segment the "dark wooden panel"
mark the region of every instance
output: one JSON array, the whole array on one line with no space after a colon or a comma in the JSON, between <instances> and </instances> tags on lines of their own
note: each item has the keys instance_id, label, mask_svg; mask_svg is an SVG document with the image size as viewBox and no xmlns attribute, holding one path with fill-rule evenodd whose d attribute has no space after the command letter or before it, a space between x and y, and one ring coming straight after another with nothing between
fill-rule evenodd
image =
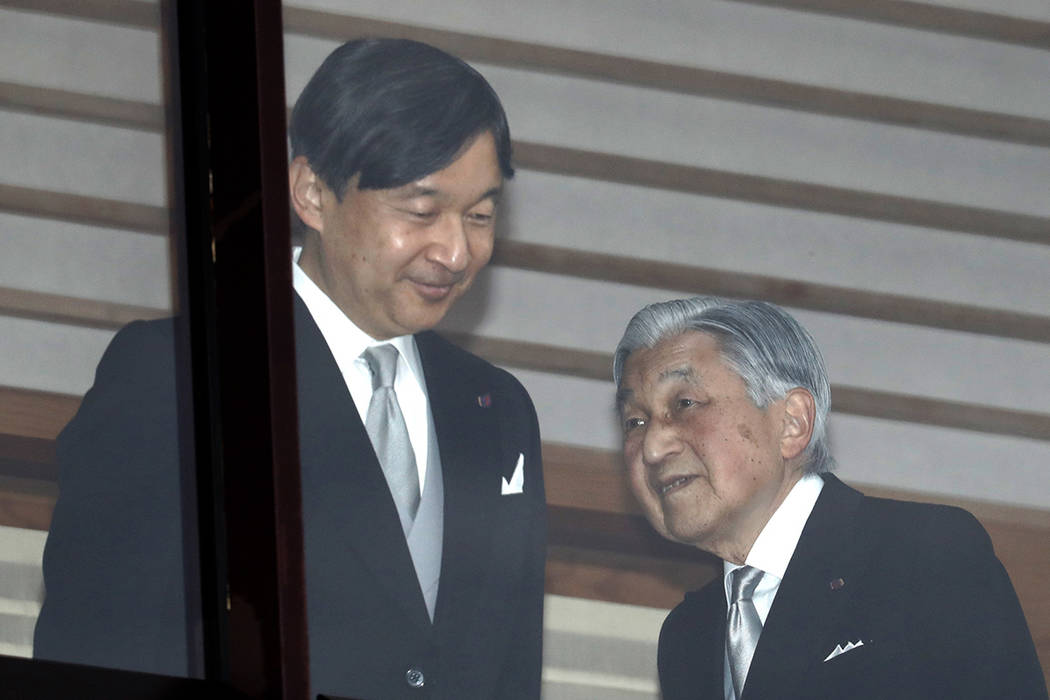
<instances>
[{"instance_id":1,"label":"dark wooden panel","mask_svg":"<svg viewBox=\"0 0 1050 700\"><path fill-rule=\"evenodd\" d=\"M717 564L670 561L604 551L597 551L552 545L548 550L546 573L546 593L596 600L669 609L681 601L684 593L701 587L717 574Z\"/></svg>"},{"instance_id":2,"label":"dark wooden panel","mask_svg":"<svg viewBox=\"0 0 1050 700\"><path fill-rule=\"evenodd\" d=\"M50 525L51 517L58 491L56 483L0 475L0 526L46 531Z\"/></svg>"},{"instance_id":3,"label":"dark wooden panel","mask_svg":"<svg viewBox=\"0 0 1050 700\"><path fill-rule=\"evenodd\" d=\"M718 573L719 561L703 552L663 540L644 522L626 486L618 453L547 442L544 446L545 475L550 514L550 530L546 585L548 593L669 609L679 602L686 591L700 587ZM959 505L973 512L987 529L1019 595L1045 667L1050 661L1050 589L1044 584L1050 575L1050 557L1046 557L1046 543L1050 534L1050 511L860 485L864 492L875 496ZM57 490L55 482L0 475L0 525L47 530ZM39 444L25 443L30 454L38 452ZM0 439L0 449L13 443Z\"/></svg>"},{"instance_id":4,"label":"dark wooden panel","mask_svg":"<svg viewBox=\"0 0 1050 700\"><path fill-rule=\"evenodd\" d=\"M0 476L35 479L54 483L59 478L56 466L55 444L53 440L0 433Z\"/></svg>"},{"instance_id":5,"label":"dark wooden panel","mask_svg":"<svg viewBox=\"0 0 1050 700\"><path fill-rule=\"evenodd\" d=\"M81 397L77 396L11 387L0 386L0 433L30 438L53 440L76 412L80 405Z\"/></svg>"}]
</instances>

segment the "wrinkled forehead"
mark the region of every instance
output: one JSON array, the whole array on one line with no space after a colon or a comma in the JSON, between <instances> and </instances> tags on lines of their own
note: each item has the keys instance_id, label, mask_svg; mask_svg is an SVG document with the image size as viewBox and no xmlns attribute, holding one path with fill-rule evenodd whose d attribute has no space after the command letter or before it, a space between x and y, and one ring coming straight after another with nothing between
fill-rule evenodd
<instances>
[{"instance_id":1,"label":"wrinkled forehead","mask_svg":"<svg viewBox=\"0 0 1050 700\"><path fill-rule=\"evenodd\" d=\"M626 403L659 391L682 384L702 385L713 381L716 377L732 371L724 362L719 341L712 335L693 330L665 338L651 348L640 348L631 353L625 362L623 374L617 394L617 405L621 407Z\"/></svg>"}]
</instances>

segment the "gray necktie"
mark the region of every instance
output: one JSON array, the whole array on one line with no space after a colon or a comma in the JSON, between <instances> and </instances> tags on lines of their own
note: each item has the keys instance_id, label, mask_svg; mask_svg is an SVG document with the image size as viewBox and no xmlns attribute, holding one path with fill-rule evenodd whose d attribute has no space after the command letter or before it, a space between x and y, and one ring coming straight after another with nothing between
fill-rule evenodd
<instances>
[{"instance_id":1,"label":"gray necktie","mask_svg":"<svg viewBox=\"0 0 1050 700\"><path fill-rule=\"evenodd\" d=\"M744 687L750 665L762 628L762 624L752 599L755 590L764 572L753 567L745 566L731 572L731 602L728 613L726 646L735 697L740 698Z\"/></svg>"},{"instance_id":2,"label":"gray necktie","mask_svg":"<svg viewBox=\"0 0 1050 700\"><path fill-rule=\"evenodd\" d=\"M368 364L372 374L373 393L365 421L366 428L383 470L390 490L399 511L407 514L409 522L414 518L420 502L419 481L415 458L405 422L393 387L399 354L397 349L391 345L385 344L368 348L362 355Z\"/></svg>"}]
</instances>

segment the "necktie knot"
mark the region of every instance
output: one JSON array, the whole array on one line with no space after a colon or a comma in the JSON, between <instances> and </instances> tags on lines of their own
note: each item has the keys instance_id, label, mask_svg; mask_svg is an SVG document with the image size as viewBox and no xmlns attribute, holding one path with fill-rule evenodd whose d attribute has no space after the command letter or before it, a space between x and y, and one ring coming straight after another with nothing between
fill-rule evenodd
<instances>
[{"instance_id":1,"label":"necktie knot","mask_svg":"<svg viewBox=\"0 0 1050 700\"><path fill-rule=\"evenodd\" d=\"M373 391L383 388L392 388L395 380L399 355L398 351L393 345L384 344L366 349L362 355L369 367L372 374Z\"/></svg>"},{"instance_id":2,"label":"necktie knot","mask_svg":"<svg viewBox=\"0 0 1050 700\"><path fill-rule=\"evenodd\" d=\"M762 570L749 566L744 566L735 570L731 574L731 604L740 601L751 600L754 594L754 592L764 573Z\"/></svg>"}]
</instances>

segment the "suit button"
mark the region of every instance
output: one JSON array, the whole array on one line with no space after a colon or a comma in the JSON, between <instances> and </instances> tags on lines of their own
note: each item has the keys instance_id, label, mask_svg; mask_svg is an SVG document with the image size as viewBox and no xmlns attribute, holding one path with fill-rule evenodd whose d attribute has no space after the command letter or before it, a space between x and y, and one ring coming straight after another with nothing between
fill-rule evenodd
<instances>
[{"instance_id":1,"label":"suit button","mask_svg":"<svg viewBox=\"0 0 1050 700\"><path fill-rule=\"evenodd\" d=\"M424 674L420 669L414 668L410 668L406 673L406 681L409 686L415 688L420 688L424 686L425 682Z\"/></svg>"}]
</instances>

